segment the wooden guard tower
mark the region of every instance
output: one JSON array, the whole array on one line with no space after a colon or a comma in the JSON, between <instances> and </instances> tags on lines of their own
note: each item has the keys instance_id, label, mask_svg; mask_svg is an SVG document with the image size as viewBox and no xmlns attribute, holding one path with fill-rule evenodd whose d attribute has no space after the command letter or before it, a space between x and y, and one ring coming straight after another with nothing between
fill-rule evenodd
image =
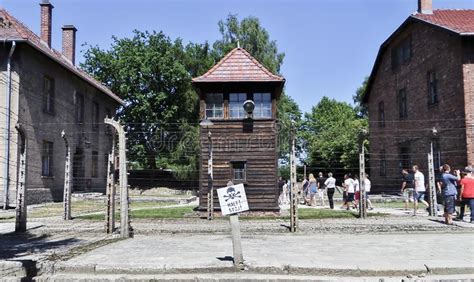
<instances>
[{"instance_id":1,"label":"wooden guard tower","mask_svg":"<svg viewBox=\"0 0 474 282\"><path fill-rule=\"evenodd\" d=\"M201 158L200 163L200 210L207 209L209 139L212 143L212 158L214 197L214 207L219 208L216 188L225 187L230 179L234 184L244 183L249 204L250 210L271 211L279 210L278 199L279 193L277 184L278 172L278 148L277 101L281 94L285 81L283 77L273 74L242 48L235 48L205 74L193 79L193 84L198 91L200 98L200 120L206 119L211 120L213 124L200 129ZM253 103L254 108L251 113L243 108L246 101L247 106Z\"/></svg>"}]
</instances>

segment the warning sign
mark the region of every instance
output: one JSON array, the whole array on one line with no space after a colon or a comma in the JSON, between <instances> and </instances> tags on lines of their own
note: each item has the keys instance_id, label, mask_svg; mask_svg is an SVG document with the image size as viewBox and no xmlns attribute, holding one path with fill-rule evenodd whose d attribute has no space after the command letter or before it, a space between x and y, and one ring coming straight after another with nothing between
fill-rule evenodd
<instances>
[{"instance_id":1,"label":"warning sign","mask_svg":"<svg viewBox=\"0 0 474 282\"><path fill-rule=\"evenodd\" d=\"M245 192L244 184L240 184L217 189L218 196L221 209L223 215L233 214L249 210L248 204Z\"/></svg>"}]
</instances>

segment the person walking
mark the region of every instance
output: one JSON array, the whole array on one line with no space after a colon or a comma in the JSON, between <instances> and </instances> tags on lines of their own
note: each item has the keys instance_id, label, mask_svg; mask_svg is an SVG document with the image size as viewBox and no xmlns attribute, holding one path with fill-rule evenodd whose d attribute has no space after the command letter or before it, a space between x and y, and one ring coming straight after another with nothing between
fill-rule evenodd
<instances>
[{"instance_id":1,"label":"person walking","mask_svg":"<svg viewBox=\"0 0 474 282\"><path fill-rule=\"evenodd\" d=\"M330 209L334 209L334 205L333 198L335 192L336 184L336 180L337 179L333 178L333 174L330 171L328 174L328 177L325 182L324 185L326 187L327 193Z\"/></svg>"},{"instance_id":2,"label":"person walking","mask_svg":"<svg viewBox=\"0 0 474 282\"><path fill-rule=\"evenodd\" d=\"M360 198L360 184L359 179L357 175L357 174L353 176L354 190L355 191L354 198L354 204L357 208L358 207Z\"/></svg>"},{"instance_id":3,"label":"person walking","mask_svg":"<svg viewBox=\"0 0 474 282\"><path fill-rule=\"evenodd\" d=\"M285 182L282 176L280 176L278 180L279 196L280 194L279 199L279 203L282 204L283 192L283 187L285 183Z\"/></svg>"},{"instance_id":4,"label":"person walking","mask_svg":"<svg viewBox=\"0 0 474 282\"><path fill-rule=\"evenodd\" d=\"M282 199L283 204L289 204L289 187L288 182L285 178L283 188L283 201Z\"/></svg>"},{"instance_id":5,"label":"person walking","mask_svg":"<svg viewBox=\"0 0 474 282\"><path fill-rule=\"evenodd\" d=\"M364 183L365 191L365 195L367 203L367 207L369 210L373 210L374 209L369 197L369 196L371 189L371 182L368 174L365 174Z\"/></svg>"},{"instance_id":6,"label":"person walking","mask_svg":"<svg viewBox=\"0 0 474 282\"><path fill-rule=\"evenodd\" d=\"M443 184L442 186L443 190L442 190L444 201L444 210L445 224L452 225L452 215L455 210L456 194L457 196L456 183L457 181L461 180L460 171L455 169L456 176L451 174L451 167L447 164L442 165L442 173L441 177Z\"/></svg>"},{"instance_id":7,"label":"person walking","mask_svg":"<svg viewBox=\"0 0 474 282\"><path fill-rule=\"evenodd\" d=\"M309 174L309 185L310 199L309 204L310 206L314 206L316 204L315 201L315 197L317 193L317 181L314 176L313 174Z\"/></svg>"},{"instance_id":8,"label":"person walking","mask_svg":"<svg viewBox=\"0 0 474 282\"><path fill-rule=\"evenodd\" d=\"M465 171L468 173L461 181L461 189L460 193L461 197L462 200L469 203L470 211L470 223L474 223L474 169L471 167L466 167Z\"/></svg>"},{"instance_id":9,"label":"person walking","mask_svg":"<svg viewBox=\"0 0 474 282\"><path fill-rule=\"evenodd\" d=\"M318 189L318 196L321 201L321 206L324 206L324 198L325 184L326 178L324 177L322 172L319 172L317 181Z\"/></svg>"},{"instance_id":10,"label":"person walking","mask_svg":"<svg viewBox=\"0 0 474 282\"><path fill-rule=\"evenodd\" d=\"M466 167L461 173L461 181L458 182L459 191L458 196L459 205L460 207L456 217L452 220L461 221L463 221L465 210L466 205L469 205L469 201L466 200L462 198L461 187L462 189L462 183L461 185L462 180L470 174L469 169L470 171L470 167Z\"/></svg>"},{"instance_id":11,"label":"person walking","mask_svg":"<svg viewBox=\"0 0 474 282\"><path fill-rule=\"evenodd\" d=\"M419 171L419 167L416 165L413 166L414 178L414 187L415 191L414 196L414 209L416 214L418 207L418 202L420 202L424 204L427 208L429 208L429 204L425 201L425 193L426 191L424 174Z\"/></svg>"},{"instance_id":12,"label":"person walking","mask_svg":"<svg viewBox=\"0 0 474 282\"><path fill-rule=\"evenodd\" d=\"M356 208L354 204L354 196L355 192L354 185L354 180L352 179L350 174L346 174L344 177L344 190L347 194L346 199L342 207L343 209L344 207L348 210L350 209L350 205L352 205L353 208Z\"/></svg>"},{"instance_id":13,"label":"person walking","mask_svg":"<svg viewBox=\"0 0 474 282\"><path fill-rule=\"evenodd\" d=\"M280 205L285 204L286 199L286 195L285 195L287 187L287 181L281 177L280 176L279 182L278 182L280 194L279 199L279 203Z\"/></svg>"},{"instance_id":14,"label":"person walking","mask_svg":"<svg viewBox=\"0 0 474 282\"><path fill-rule=\"evenodd\" d=\"M408 211L408 207L409 201L410 201L414 199L414 179L413 175L409 173L406 169L402 169L402 183L401 192L403 196L405 204L404 209Z\"/></svg>"}]
</instances>

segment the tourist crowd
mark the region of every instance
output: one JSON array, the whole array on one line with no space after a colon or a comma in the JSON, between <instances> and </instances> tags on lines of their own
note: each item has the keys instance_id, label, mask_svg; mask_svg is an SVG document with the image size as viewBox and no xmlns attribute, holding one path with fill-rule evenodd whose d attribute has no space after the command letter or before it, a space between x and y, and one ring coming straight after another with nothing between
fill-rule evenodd
<instances>
[{"instance_id":1,"label":"tourist crowd","mask_svg":"<svg viewBox=\"0 0 474 282\"><path fill-rule=\"evenodd\" d=\"M337 186L333 173L329 172L326 176L320 171L317 177L310 173L308 178L303 179L298 187L298 194L302 200L302 204L310 206L325 206L326 198L330 209L334 209L334 195L337 189L342 196L343 204L340 208L350 210L351 208L357 209L362 196L365 195L368 209L372 210L373 206L369 198L371 187L371 182L368 175L365 175L363 181L359 181L358 176L353 176L349 173L344 175L342 182L342 186ZM474 224L474 168L469 166L462 170L453 170L447 163L439 168L439 175L436 181L436 191L438 204L442 204L444 208L444 216L446 224L452 224L454 220L463 220L466 206L470 207L470 222ZM432 202L427 191L427 185L425 177L417 165L414 165L411 170L403 169L401 190L404 200L404 206L405 210L409 210L409 203L412 202L413 206L414 215L417 214L419 203L423 204L428 211ZM279 182L280 193L279 204L289 204L289 187L288 182L280 177ZM359 187L364 184L364 191ZM456 212L456 206L460 207Z\"/></svg>"}]
</instances>

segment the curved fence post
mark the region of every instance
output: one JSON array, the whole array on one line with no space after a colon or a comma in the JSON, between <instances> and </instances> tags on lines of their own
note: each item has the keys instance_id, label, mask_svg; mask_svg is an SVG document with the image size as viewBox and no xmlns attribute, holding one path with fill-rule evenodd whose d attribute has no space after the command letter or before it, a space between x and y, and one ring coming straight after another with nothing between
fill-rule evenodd
<instances>
[{"instance_id":1,"label":"curved fence post","mask_svg":"<svg viewBox=\"0 0 474 282\"><path fill-rule=\"evenodd\" d=\"M118 134L119 146L118 145L119 155L119 177L120 195L121 227L121 238L127 238L131 237L131 232L129 210L128 180L127 172L126 147L126 141L125 132L123 128L118 121L112 119L106 118L104 120L105 123L114 127Z\"/></svg>"}]
</instances>

